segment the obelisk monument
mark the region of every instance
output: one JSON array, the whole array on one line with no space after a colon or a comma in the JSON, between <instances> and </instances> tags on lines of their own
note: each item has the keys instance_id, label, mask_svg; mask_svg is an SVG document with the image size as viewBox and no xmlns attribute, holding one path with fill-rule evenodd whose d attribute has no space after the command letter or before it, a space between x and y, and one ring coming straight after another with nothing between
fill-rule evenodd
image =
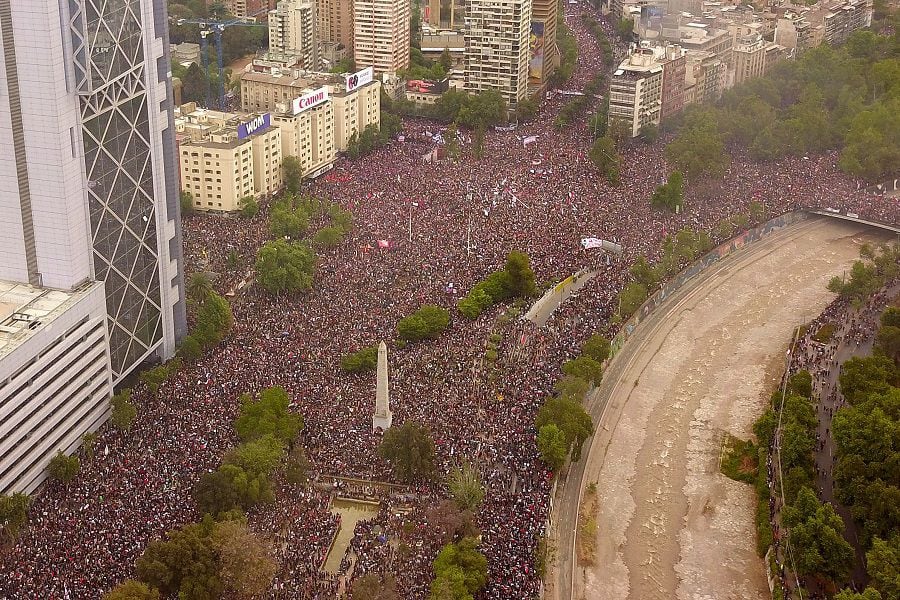
<instances>
[{"instance_id":1,"label":"obelisk monument","mask_svg":"<svg viewBox=\"0 0 900 600\"><path fill-rule=\"evenodd\" d=\"M373 431L380 429L385 432L392 425L392 414L389 407L389 394L388 373L387 350L386 344L383 340L378 347L377 370L376 398L375 411L373 415Z\"/></svg>"}]
</instances>

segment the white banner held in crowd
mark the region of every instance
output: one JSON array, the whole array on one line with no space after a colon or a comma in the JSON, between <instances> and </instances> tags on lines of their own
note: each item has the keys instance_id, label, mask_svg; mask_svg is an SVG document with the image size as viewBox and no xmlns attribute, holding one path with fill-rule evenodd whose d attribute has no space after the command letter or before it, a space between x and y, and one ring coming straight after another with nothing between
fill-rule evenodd
<instances>
[{"instance_id":1,"label":"white banner held in crowd","mask_svg":"<svg viewBox=\"0 0 900 600\"><path fill-rule=\"evenodd\" d=\"M589 237L581 239L581 244L585 250L589 249L598 248L602 248L602 240L598 238L594 237Z\"/></svg>"},{"instance_id":2,"label":"white banner held in crowd","mask_svg":"<svg viewBox=\"0 0 900 600\"><path fill-rule=\"evenodd\" d=\"M527 147L530 143L535 143L538 139L536 135L531 135L533 136L528 136L524 138L523 139L523 147Z\"/></svg>"}]
</instances>

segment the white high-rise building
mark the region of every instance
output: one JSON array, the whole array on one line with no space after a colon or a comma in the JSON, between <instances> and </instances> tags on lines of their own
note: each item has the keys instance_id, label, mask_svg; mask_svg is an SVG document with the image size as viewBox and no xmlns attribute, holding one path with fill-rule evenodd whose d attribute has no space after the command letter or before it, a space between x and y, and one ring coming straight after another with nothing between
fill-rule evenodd
<instances>
[{"instance_id":1,"label":"white high-rise building","mask_svg":"<svg viewBox=\"0 0 900 600\"><path fill-rule=\"evenodd\" d=\"M6 149L0 160L0 344L0 490L31 490L42 480L45 463L56 450L73 451L84 432L98 428L109 413L109 391L149 356L170 357L186 328L177 176L171 94L165 0L0 0L0 35L3 47L3 66L0 70L0 146Z\"/></svg>"},{"instance_id":2,"label":"white high-rise building","mask_svg":"<svg viewBox=\"0 0 900 600\"><path fill-rule=\"evenodd\" d=\"M303 68L309 70L314 70L318 68L318 42L316 28L317 21L315 3L307 0L281 0L275 9L268 13L269 47L270 56L283 56L292 55L298 57Z\"/></svg>"},{"instance_id":3,"label":"white high-rise building","mask_svg":"<svg viewBox=\"0 0 900 600\"><path fill-rule=\"evenodd\" d=\"M355 0L353 4L354 15L353 19L354 27L354 60L358 68L373 66L375 73L393 73L399 70L408 68L410 64L410 0Z\"/></svg>"},{"instance_id":4,"label":"white high-rise building","mask_svg":"<svg viewBox=\"0 0 900 600\"><path fill-rule=\"evenodd\" d=\"M500 91L511 108L527 96L532 6L531 0L471 0L466 14L465 89L472 94L491 89Z\"/></svg>"}]
</instances>

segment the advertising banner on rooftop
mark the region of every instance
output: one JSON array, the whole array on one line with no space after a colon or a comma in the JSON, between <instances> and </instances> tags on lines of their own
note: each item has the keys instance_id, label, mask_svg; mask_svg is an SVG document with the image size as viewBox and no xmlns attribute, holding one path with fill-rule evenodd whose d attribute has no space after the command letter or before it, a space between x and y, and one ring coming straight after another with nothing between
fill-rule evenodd
<instances>
[{"instance_id":1,"label":"advertising banner on rooftop","mask_svg":"<svg viewBox=\"0 0 900 600\"><path fill-rule=\"evenodd\" d=\"M294 99L292 103L293 114L297 114L303 111L328 101L330 97L327 87L323 86L304 95Z\"/></svg>"},{"instance_id":2,"label":"advertising banner on rooftop","mask_svg":"<svg viewBox=\"0 0 900 600\"><path fill-rule=\"evenodd\" d=\"M266 114L259 115L248 121L241 123L238 127L238 139L243 139L252 135L263 131L269 128L271 123L270 113L264 113Z\"/></svg>"},{"instance_id":3,"label":"advertising banner on rooftop","mask_svg":"<svg viewBox=\"0 0 900 600\"><path fill-rule=\"evenodd\" d=\"M347 93L350 92L371 82L374 76L374 70L371 66L365 68L362 70L350 75L345 75Z\"/></svg>"}]
</instances>

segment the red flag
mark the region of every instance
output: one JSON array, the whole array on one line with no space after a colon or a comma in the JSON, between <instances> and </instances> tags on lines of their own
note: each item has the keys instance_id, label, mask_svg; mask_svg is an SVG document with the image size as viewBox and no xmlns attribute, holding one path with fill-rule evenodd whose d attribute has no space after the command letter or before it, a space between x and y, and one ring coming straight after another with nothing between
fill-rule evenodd
<instances>
[{"instance_id":1,"label":"red flag","mask_svg":"<svg viewBox=\"0 0 900 600\"><path fill-rule=\"evenodd\" d=\"M391 244L392 243L388 240L378 240L377 243L379 248L383 248L385 249L390 248Z\"/></svg>"}]
</instances>

